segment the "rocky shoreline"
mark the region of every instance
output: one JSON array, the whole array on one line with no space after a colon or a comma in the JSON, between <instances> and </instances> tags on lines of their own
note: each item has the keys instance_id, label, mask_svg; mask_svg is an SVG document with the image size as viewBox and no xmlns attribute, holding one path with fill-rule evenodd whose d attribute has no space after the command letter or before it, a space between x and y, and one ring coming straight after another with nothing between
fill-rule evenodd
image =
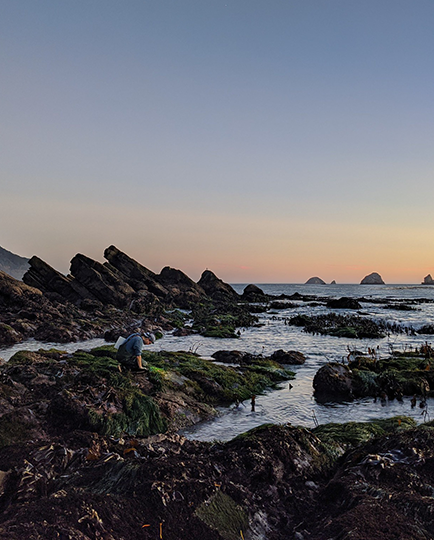
<instances>
[{"instance_id":1,"label":"rocky shoreline","mask_svg":"<svg viewBox=\"0 0 434 540\"><path fill-rule=\"evenodd\" d=\"M225 443L190 441L177 434L180 429L216 416L216 406L250 400L254 408L255 396L295 377L290 366L304 364L305 356L297 351L276 350L268 356L223 349L213 354L214 362L191 352L143 352L146 372L120 371L112 345L69 353L59 350L20 351L0 367L0 539L17 540L125 540L136 539L295 540L420 540L434 537L434 425L429 422L418 427L407 416L362 423L328 424L309 429L289 425L263 425ZM78 254L71 260L71 274L65 277L34 256L22 283L0 271L0 344L18 343L30 337L43 341L68 342L100 336L112 341L138 324L157 333L172 330L180 335L195 334L220 338L237 337L240 328L258 324L257 313L295 307L301 302L334 310L318 317L297 316L285 323L303 326L308 332L359 337L400 330L360 315L360 302L370 301L391 306L390 300L334 298L325 299L310 295L270 296L254 285L248 285L240 295L207 269L197 284L180 271L167 267L156 275L111 245L105 252L105 265ZM375 350L367 354L351 351L346 365L329 363L318 371L315 384L316 395L331 393L336 400L368 395L380 399L399 399L404 395L417 395L417 407L434 391L431 372L432 348L426 347L380 359ZM417 301L393 303L395 309L417 309Z\"/></svg>"},{"instance_id":2,"label":"rocky shoreline","mask_svg":"<svg viewBox=\"0 0 434 540\"><path fill-rule=\"evenodd\" d=\"M213 415L215 404L240 400L293 375L273 360L260 357L245 358L241 368L220 366L190 353L146 353L147 373L119 373L112 346L68 354L56 350L18 353L0 369L0 507L0 539L85 539L123 540L142 538L235 540L240 538L277 540L284 538L326 540L332 538L420 540L431 537L434 531L432 494L434 478L434 427L429 423L416 428L414 421L404 417L375 422L323 425L311 430L288 425L263 425L226 443L190 441L176 434L179 427Z\"/></svg>"}]
</instances>

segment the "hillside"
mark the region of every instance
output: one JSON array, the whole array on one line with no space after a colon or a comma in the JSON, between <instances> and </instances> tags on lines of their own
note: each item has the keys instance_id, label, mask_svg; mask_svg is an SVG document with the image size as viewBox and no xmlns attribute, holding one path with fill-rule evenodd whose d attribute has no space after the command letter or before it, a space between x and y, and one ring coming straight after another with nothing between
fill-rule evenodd
<instances>
[{"instance_id":1,"label":"hillside","mask_svg":"<svg viewBox=\"0 0 434 540\"><path fill-rule=\"evenodd\" d=\"M22 257L15 254L1 247L0 248L0 270L5 272L15 278L21 280L24 274L29 268L28 258Z\"/></svg>"}]
</instances>

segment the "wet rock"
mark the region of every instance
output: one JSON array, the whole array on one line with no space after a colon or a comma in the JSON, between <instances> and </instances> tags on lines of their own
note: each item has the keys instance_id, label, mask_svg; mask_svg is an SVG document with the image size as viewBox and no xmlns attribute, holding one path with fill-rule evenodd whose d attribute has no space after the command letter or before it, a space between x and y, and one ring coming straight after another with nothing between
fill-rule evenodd
<instances>
[{"instance_id":1,"label":"wet rock","mask_svg":"<svg viewBox=\"0 0 434 540\"><path fill-rule=\"evenodd\" d=\"M333 400L351 399L354 397L353 374L349 367L338 363L328 363L318 370L313 380L313 385L315 396L321 399L329 399Z\"/></svg>"},{"instance_id":2,"label":"wet rock","mask_svg":"<svg viewBox=\"0 0 434 540\"><path fill-rule=\"evenodd\" d=\"M306 358L304 354L300 352L296 351L285 351L281 349L276 351L270 356L271 360L275 361L281 364L300 365L305 364Z\"/></svg>"},{"instance_id":3,"label":"wet rock","mask_svg":"<svg viewBox=\"0 0 434 540\"><path fill-rule=\"evenodd\" d=\"M326 282L320 278L315 276L308 279L305 284L326 285Z\"/></svg>"},{"instance_id":4,"label":"wet rock","mask_svg":"<svg viewBox=\"0 0 434 540\"><path fill-rule=\"evenodd\" d=\"M198 281L198 285L201 286L208 296L218 301L237 301L239 298L239 296L233 288L228 284L224 282L216 276L213 272L209 270L205 270L202 274L200 280Z\"/></svg>"},{"instance_id":5,"label":"wet rock","mask_svg":"<svg viewBox=\"0 0 434 540\"><path fill-rule=\"evenodd\" d=\"M22 335L10 326L4 323L0 323L0 343L10 345L18 343L23 339Z\"/></svg>"},{"instance_id":6,"label":"wet rock","mask_svg":"<svg viewBox=\"0 0 434 540\"><path fill-rule=\"evenodd\" d=\"M361 305L356 299L347 297L342 297L338 299L331 299L327 301L327 307L334 309L361 309Z\"/></svg>"},{"instance_id":7,"label":"wet rock","mask_svg":"<svg viewBox=\"0 0 434 540\"><path fill-rule=\"evenodd\" d=\"M234 364L239 364L243 359L246 353L236 350L221 350L213 353L212 356L218 362Z\"/></svg>"},{"instance_id":8,"label":"wet rock","mask_svg":"<svg viewBox=\"0 0 434 540\"><path fill-rule=\"evenodd\" d=\"M361 284L373 285L380 284L385 284L385 283L379 273L374 272L362 278Z\"/></svg>"}]
</instances>

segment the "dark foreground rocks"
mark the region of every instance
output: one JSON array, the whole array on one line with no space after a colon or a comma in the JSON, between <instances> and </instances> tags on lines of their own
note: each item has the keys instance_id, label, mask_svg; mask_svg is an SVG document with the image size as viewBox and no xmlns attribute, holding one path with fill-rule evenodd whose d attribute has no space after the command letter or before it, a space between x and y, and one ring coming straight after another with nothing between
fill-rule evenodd
<instances>
[{"instance_id":1,"label":"dark foreground rocks","mask_svg":"<svg viewBox=\"0 0 434 540\"><path fill-rule=\"evenodd\" d=\"M289 425L264 425L225 443L189 441L173 432L179 427L212 415L214 404L235 401L289 376L278 366L263 361L235 369L214 364L189 353L144 353L149 369L143 373L119 372L112 346L67 355L56 350L18 353L0 371L0 538L6 540L118 540L143 539L190 540L289 539L322 540L350 538L357 540L425 540L434 536L434 428L429 424L416 428L413 420L403 417L361 424L327 424L311 430Z\"/></svg>"}]
</instances>

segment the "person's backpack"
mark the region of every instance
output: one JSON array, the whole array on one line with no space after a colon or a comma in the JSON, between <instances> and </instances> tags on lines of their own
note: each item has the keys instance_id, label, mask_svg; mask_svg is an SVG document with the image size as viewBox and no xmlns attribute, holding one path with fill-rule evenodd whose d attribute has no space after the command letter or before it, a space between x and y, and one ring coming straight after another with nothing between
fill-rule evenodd
<instances>
[{"instance_id":1,"label":"person's backpack","mask_svg":"<svg viewBox=\"0 0 434 540\"><path fill-rule=\"evenodd\" d=\"M126 346L132 337L136 336L138 334L133 334L127 338L119 347L116 354L116 359L117 359L119 363L126 365L130 365L134 363L133 360L133 355L129 352L127 350Z\"/></svg>"}]
</instances>

